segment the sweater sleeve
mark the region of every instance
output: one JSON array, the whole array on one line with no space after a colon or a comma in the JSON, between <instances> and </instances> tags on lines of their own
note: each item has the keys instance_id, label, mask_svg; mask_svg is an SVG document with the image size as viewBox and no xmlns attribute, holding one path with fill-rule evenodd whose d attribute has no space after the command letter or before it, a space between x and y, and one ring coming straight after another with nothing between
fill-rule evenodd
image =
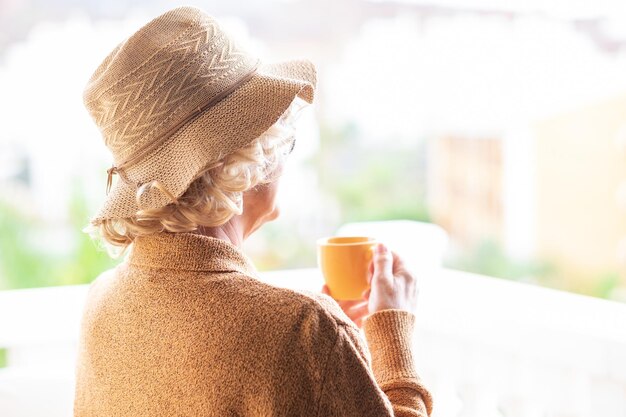
<instances>
[{"instance_id":1,"label":"sweater sleeve","mask_svg":"<svg viewBox=\"0 0 626 417\"><path fill-rule=\"evenodd\" d=\"M412 313L401 310L384 310L373 314L364 320L364 331L371 354L371 365L367 354L368 350L356 329L346 325L340 326L336 341L326 364L324 381L320 398L318 416L332 417L367 416L426 417L432 413L432 397L419 378L414 366L410 343L415 317Z\"/></svg>"}]
</instances>

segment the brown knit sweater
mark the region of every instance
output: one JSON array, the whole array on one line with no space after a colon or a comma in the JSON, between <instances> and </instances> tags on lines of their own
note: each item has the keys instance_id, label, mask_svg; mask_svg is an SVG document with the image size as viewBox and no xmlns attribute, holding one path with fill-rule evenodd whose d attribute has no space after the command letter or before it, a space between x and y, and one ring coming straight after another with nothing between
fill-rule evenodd
<instances>
[{"instance_id":1,"label":"brown knit sweater","mask_svg":"<svg viewBox=\"0 0 626 417\"><path fill-rule=\"evenodd\" d=\"M410 344L415 315L401 310L384 310L369 316L364 322L365 343L358 329L333 299L326 295L279 288L260 281L258 273L248 257L235 245L220 239L188 233L162 233L137 239L127 261L96 279L91 285L83 316L76 373L77 379L74 409L76 417L239 416L428 416L432 408L432 399L415 370Z\"/></svg>"}]
</instances>

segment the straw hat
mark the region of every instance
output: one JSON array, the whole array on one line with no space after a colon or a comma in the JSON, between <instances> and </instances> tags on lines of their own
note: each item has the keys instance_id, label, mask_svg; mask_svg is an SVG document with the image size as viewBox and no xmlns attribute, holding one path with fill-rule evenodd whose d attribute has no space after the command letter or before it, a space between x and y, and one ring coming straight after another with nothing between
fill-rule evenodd
<instances>
[{"instance_id":1,"label":"straw hat","mask_svg":"<svg viewBox=\"0 0 626 417\"><path fill-rule=\"evenodd\" d=\"M274 63L262 63L257 57L241 48L220 26L215 18L194 7L181 7L169 11L152 20L115 48L104 60L89 80L84 92L84 103L102 133L104 141L114 157L114 166L108 170L107 197L99 212L90 222L97 225L104 219L132 217L139 210L166 206L180 196L207 165L248 144L272 126L298 96L309 103L313 102L316 79L315 66L305 58ZM137 199L137 191L142 185L157 180L160 187L150 187ZM120 177L111 188L114 173Z\"/></svg>"}]
</instances>

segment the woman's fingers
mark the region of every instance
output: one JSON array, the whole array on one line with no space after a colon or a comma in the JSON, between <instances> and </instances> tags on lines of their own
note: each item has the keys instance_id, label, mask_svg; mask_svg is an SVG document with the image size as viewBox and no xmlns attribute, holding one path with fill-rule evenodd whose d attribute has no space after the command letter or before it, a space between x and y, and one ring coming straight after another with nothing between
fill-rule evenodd
<instances>
[{"instance_id":1,"label":"woman's fingers","mask_svg":"<svg viewBox=\"0 0 626 417\"><path fill-rule=\"evenodd\" d=\"M366 301L359 301L358 304L352 305L348 310L348 311L353 312L367 311L368 306L368 302Z\"/></svg>"},{"instance_id":2,"label":"woman's fingers","mask_svg":"<svg viewBox=\"0 0 626 417\"><path fill-rule=\"evenodd\" d=\"M371 291L371 287L370 287L362 293L362 298L365 300L369 300L369 298Z\"/></svg>"},{"instance_id":3,"label":"woman's fingers","mask_svg":"<svg viewBox=\"0 0 626 417\"><path fill-rule=\"evenodd\" d=\"M350 310L352 308L356 305L361 303L365 301L362 300L339 300L337 302L344 311Z\"/></svg>"},{"instance_id":4,"label":"woman's fingers","mask_svg":"<svg viewBox=\"0 0 626 417\"><path fill-rule=\"evenodd\" d=\"M354 320L354 319L367 315L369 312L368 307L368 303L366 302L362 302L362 304L359 304L352 307L347 310L346 313L350 318Z\"/></svg>"},{"instance_id":5,"label":"woman's fingers","mask_svg":"<svg viewBox=\"0 0 626 417\"><path fill-rule=\"evenodd\" d=\"M359 305L352 308L347 312L348 317L353 321L358 328L362 328L362 323L365 317L369 314L368 308L368 304L367 302L362 305Z\"/></svg>"}]
</instances>

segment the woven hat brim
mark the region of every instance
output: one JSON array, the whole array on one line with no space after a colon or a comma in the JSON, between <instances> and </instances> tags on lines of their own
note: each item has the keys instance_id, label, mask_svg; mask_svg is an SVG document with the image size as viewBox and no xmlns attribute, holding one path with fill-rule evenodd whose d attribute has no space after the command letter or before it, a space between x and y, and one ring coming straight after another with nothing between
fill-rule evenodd
<instances>
[{"instance_id":1,"label":"woven hat brim","mask_svg":"<svg viewBox=\"0 0 626 417\"><path fill-rule=\"evenodd\" d=\"M289 60L280 62L261 64L254 75L229 95L184 125L167 140L163 145L131 169L135 174L148 180L158 180L175 197L181 196L191 183L208 164L250 143L273 125L287 109L297 95L310 103L313 102L316 83L316 71L314 66L309 60ZM114 184L97 214L91 221L96 226L106 219L133 217L140 209L136 199L136 188L119 179ZM171 199L154 187L142 195L141 209L159 208L171 203ZM210 146L220 142L229 144L228 149L223 149L216 154L215 146Z\"/></svg>"}]
</instances>

